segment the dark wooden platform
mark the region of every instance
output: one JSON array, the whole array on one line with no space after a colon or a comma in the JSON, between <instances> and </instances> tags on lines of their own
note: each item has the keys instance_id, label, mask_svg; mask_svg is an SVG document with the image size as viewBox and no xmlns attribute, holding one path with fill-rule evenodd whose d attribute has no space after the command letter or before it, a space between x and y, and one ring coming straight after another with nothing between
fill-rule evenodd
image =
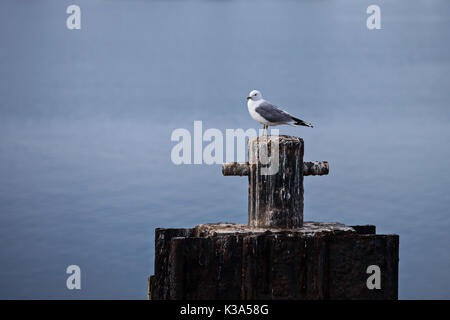
<instances>
[{"instance_id":1,"label":"dark wooden platform","mask_svg":"<svg viewBox=\"0 0 450 320\"><path fill-rule=\"evenodd\" d=\"M337 223L327 223L305 222L301 228L294 229L260 228L241 225L224 223L200 225L194 228L184 229L156 229L155 244L155 275L149 278L149 298L157 300L174 299L398 299L398 279L399 239L398 235L375 235L375 226L347 226ZM369 265L378 265L381 271L381 289L368 289L366 282L369 276L366 272Z\"/></svg>"}]
</instances>

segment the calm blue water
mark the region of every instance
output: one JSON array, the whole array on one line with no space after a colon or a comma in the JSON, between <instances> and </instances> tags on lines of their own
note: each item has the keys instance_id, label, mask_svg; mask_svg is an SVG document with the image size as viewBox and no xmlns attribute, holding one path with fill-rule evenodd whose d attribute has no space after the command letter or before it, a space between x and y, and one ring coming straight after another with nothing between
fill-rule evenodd
<instances>
[{"instance_id":1,"label":"calm blue water","mask_svg":"<svg viewBox=\"0 0 450 320\"><path fill-rule=\"evenodd\" d=\"M153 273L155 227L191 227L199 223L223 221L247 223L247 182L245 178L222 177L219 165L173 165L170 159L172 130L182 128L192 129L194 120L202 120L204 128L260 128L248 115L244 98L251 89L260 89L267 98L317 126L313 128L280 128L282 133L305 137L305 160L328 160L332 166L330 176L305 178L305 220L337 221L349 224L376 224L379 233L400 234L400 298L450 298L450 214L450 171L447 166L450 155L450 40L450 2L444 0L402 1L376 1L382 12L382 30L369 31L365 25L366 9L374 1L99 1L24 1L2 0L0 10L0 298L146 298L146 277ZM67 5L79 4L82 11L82 30L68 31L65 25ZM65 268L74 263L82 269L82 290L67 291Z\"/></svg>"}]
</instances>

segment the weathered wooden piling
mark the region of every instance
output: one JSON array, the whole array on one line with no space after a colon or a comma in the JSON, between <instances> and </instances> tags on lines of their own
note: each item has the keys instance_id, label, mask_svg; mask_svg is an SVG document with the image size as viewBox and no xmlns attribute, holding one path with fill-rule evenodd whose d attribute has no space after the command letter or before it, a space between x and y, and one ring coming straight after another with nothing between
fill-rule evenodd
<instances>
[{"instance_id":1,"label":"weathered wooden piling","mask_svg":"<svg viewBox=\"0 0 450 320\"><path fill-rule=\"evenodd\" d=\"M338 223L303 222L303 177L310 175L326 175L329 171L328 162L303 162L304 143L302 138L285 136L249 138L249 162L224 164L222 170L224 176L248 176L249 187L248 226L229 223L206 224L186 229L155 229L155 275L149 277L149 299L391 299L398 299L398 273L399 239L398 235L375 235L375 226L348 226ZM379 266L381 287L375 289L368 286L368 266Z\"/></svg>"},{"instance_id":2,"label":"weathered wooden piling","mask_svg":"<svg viewBox=\"0 0 450 320\"><path fill-rule=\"evenodd\" d=\"M249 163L254 165L250 166L249 175L249 187L248 222L249 226L260 227L298 228L303 225L303 158L304 150L303 139L297 137L277 136L250 138L248 143L249 149ZM261 152L266 149L268 152Z\"/></svg>"},{"instance_id":3,"label":"weathered wooden piling","mask_svg":"<svg viewBox=\"0 0 450 320\"><path fill-rule=\"evenodd\" d=\"M374 232L374 226L347 226L337 223L323 223L305 222L302 228L295 229L261 228L225 223L201 225L190 229L157 229L155 236L155 275L150 283L150 298L156 300L186 299L190 300L205 299L376 299L398 299L398 259L399 239L397 235L379 235L359 232ZM381 270L381 289L369 289L366 284L369 275L366 271L369 265L378 265Z\"/></svg>"},{"instance_id":4,"label":"weathered wooden piling","mask_svg":"<svg viewBox=\"0 0 450 320\"><path fill-rule=\"evenodd\" d=\"M248 206L248 226L263 227L298 228L303 225L303 176L308 175L321 175L328 174L328 162L303 162L304 148L303 138L288 136L263 136L248 139L249 152L249 162L241 164L235 163L225 164L222 171L224 175L248 176L249 189Z\"/></svg>"}]
</instances>

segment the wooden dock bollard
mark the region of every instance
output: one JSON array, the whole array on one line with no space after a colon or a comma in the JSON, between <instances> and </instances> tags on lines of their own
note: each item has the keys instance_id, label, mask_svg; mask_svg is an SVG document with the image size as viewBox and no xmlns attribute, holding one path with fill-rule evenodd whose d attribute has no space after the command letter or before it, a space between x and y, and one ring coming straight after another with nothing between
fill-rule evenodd
<instances>
[{"instance_id":1,"label":"wooden dock bollard","mask_svg":"<svg viewBox=\"0 0 450 320\"><path fill-rule=\"evenodd\" d=\"M304 144L302 138L285 136L249 138L249 163L224 163L222 170L224 176L248 176L249 190L248 225L228 223L204 224L191 228L168 229L158 228L155 232L155 274L148 279L149 298L155 300L178 299L390 299L398 299L398 275L399 235L375 235L375 226L347 226L339 223L303 222L303 177L310 175L327 175L329 170L328 162L303 162ZM371 276L370 272L379 272Z\"/></svg>"},{"instance_id":2,"label":"wooden dock bollard","mask_svg":"<svg viewBox=\"0 0 450 320\"><path fill-rule=\"evenodd\" d=\"M303 177L307 175L326 175L329 171L328 162L303 162L304 148L303 138L289 136L262 136L248 139L248 153L249 163L228 163L223 165L222 171L224 176L248 176L249 187L248 206L248 226L259 227L296 228L303 226Z\"/></svg>"}]
</instances>

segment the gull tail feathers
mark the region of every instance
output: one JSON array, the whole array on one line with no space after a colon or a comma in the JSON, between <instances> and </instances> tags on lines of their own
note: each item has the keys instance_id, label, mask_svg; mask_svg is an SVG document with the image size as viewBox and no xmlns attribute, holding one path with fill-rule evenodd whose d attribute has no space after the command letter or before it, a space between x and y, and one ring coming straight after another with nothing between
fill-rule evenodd
<instances>
[{"instance_id":1,"label":"gull tail feathers","mask_svg":"<svg viewBox=\"0 0 450 320\"><path fill-rule=\"evenodd\" d=\"M313 125L310 123L294 117L292 117L292 120L295 121L292 125L297 126L305 126L313 128Z\"/></svg>"}]
</instances>

